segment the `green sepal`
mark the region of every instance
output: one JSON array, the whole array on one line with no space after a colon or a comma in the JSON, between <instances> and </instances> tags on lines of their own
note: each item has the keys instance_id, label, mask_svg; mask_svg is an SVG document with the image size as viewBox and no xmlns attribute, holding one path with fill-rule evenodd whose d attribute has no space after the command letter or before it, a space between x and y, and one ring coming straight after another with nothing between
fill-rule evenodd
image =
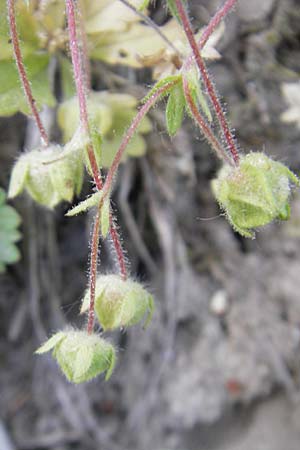
<instances>
[{"instance_id":1,"label":"green sepal","mask_svg":"<svg viewBox=\"0 0 300 450\"><path fill-rule=\"evenodd\" d=\"M96 288L95 309L96 316L104 330L110 330L132 326L145 319L145 326L149 324L154 310L154 302L153 298L140 284L129 279L124 280L117 275L102 275L97 278ZM88 311L90 300L90 290L87 291L82 302L81 313Z\"/></svg>"},{"instance_id":2,"label":"green sepal","mask_svg":"<svg viewBox=\"0 0 300 450\"><path fill-rule=\"evenodd\" d=\"M166 96L171 92L175 85L181 83L182 79L182 75L170 75L158 81L141 101L141 103L146 103L149 99L155 95L158 90L167 85L170 84L170 87L163 92L158 98L157 101L162 98Z\"/></svg>"},{"instance_id":3,"label":"green sepal","mask_svg":"<svg viewBox=\"0 0 300 450\"><path fill-rule=\"evenodd\" d=\"M174 136L178 130L181 126L184 114L185 106L186 103L184 94L182 88L182 84L174 86L170 93L167 104L166 111L166 119L167 129L170 136Z\"/></svg>"},{"instance_id":4,"label":"green sepal","mask_svg":"<svg viewBox=\"0 0 300 450\"><path fill-rule=\"evenodd\" d=\"M13 168L10 180L8 194L8 198L13 198L19 195L23 190L25 186L26 180L29 170L29 162L27 157L26 159L26 155L22 155L16 163L14 167Z\"/></svg>"},{"instance_id":5,"label":"green sepal","mask_svg":"<svg viewBox=\"0 0 300 450\"><path fill-rule=\"evenodd\" d=\"M63 332L57 332L35 351L35 354L43 354L48 352L51 350L66 337L65 333Z\"/></svg>"},{"instance_id":6,"label":"green sepal","mask_svg":"<svg viewBox=\"0 0 300 450\"><path fill-rule=\"evenodd\" d=\"M192 66L191 69L184 73L184 75L187 80L193 100L199 106L206 116L209 122L213 121L212 120L212 115L202 87L198 69L196 66ZM189 108L187 104L187 112L190 113Z\"/></svg>"},{"instance_id":7,"label":"green sepal","mask_svg":"<svg viewBox=\"0 0 300 450\"><path fill-rule=\"evenodd\" d=\"M291 189L291 183L299 187L299 180L297 176L281 163L274 161L262 153L258 152L253 152L245 156L241 157L239 165L235 167L224 166L219 173L218 177L212 182L212 188L216 198L234 229L243 236L252 238L255 236L254 229L266 225L276 219L287 220L290 214L290 209L289 200Z\"/></svg>"},{"instance_id":8,"label":"green sepal","mask_svg":"<svg viewBox=\"0 0 300 450\"><path fill-rule=\"evenodd\" d=\"M95 206L99 204L101 199L102 193L102 191L98 191L90 196L88 198L81 202L77 205L69 210L65 215L68 217L71 217L86 211Z\"/></svg>"}]
</instances>

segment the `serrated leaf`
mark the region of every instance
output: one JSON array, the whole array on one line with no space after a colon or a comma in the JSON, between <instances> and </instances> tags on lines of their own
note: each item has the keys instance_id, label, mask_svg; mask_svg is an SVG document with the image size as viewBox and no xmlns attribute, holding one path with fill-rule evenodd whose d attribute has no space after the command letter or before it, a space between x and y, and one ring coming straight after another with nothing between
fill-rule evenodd
<instances>
[{"instance_id":1,"label":"serrated leaf","mask_svg":"<svg viewBox=\"0 0 300 450\"><path fill-rule=\"evenodd\" d=\"M8 231L19 226L21 222L21 218L14 208L8 205L5 205L0 207L0 229L3 231L8 230Z\"/></svg>"},{"instance_id":2,"label":"serrated leaf","mask_svg":"<svg viewBox=\"0 0 300 450\"><path fill-rule=\"evenodd\" d=\"M101 199L102 193L102 191L98 191L68 211L65 215L69 217L71 217L86 211L91 208L99 204Z\"/></svg>"},{"instance_id":3,"label":"serrated leaf","mask_svg":"<svg viewBox=\"0 0 300 450\"><path fill-rule=\"evenodd\" d=\"M103 204L101 208L101 219L100 217L101 223L101 233L104 239L105 238L106 238L108 234L110 227L110 199L109 197L105 199Z\"/></svg>"},{"instance_id":4,"label":"serrated leaf","mask_svg":"<svg viewBox=\"0 0 300 450\"><path fill-rule=\"evenodd\" d=\"M0 259L2 263L7 264L12 264L17 262L20 258L20 253L18 249L13 243L9 242L6 240L1 240L0 243Z\"/></svg>"},{"instance_id":5,"label":"serrated leaf","mask_svg":"<svg viewBox=\"0 0 300 450\"><path fill-rule=\"evenodd\" d=\"M59 332L55 334L50 338L41 346L35 351L35 354L42 354L47 352L51 350L59 343L64 339L65 339L66 335L64 332Z\"/></svg>"},{"instance_id":6,"label":"serrated leaf","mask_svg":"<svg viewBox=\"0 0 300 450\"><path fill-rule=\"evenodd\" d=\"M183 93L182 86L176 86L171 90L167 104L166 111L166 117L167 129L170 136L174 136L178 130L181 126L184 114L185 106L185 97Z\"/></svg>"}]
</instances>

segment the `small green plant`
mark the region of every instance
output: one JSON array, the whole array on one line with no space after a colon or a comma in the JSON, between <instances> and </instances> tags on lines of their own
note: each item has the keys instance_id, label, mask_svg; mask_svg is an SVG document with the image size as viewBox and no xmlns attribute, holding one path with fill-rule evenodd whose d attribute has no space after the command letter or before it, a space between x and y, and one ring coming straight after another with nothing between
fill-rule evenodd
<instances>
[{"instance_id":1,"label":"small green plant","mask_svg":"<svg viewBox=\"0 0 300 450\"><path fill-rule=\"evenodd\" d=\"M289 215L289 201L291 185L299 186L299 179L287 168L258 151L241 156L204 59L217 56L211 39L221 37L219 25L236 4L238 0L226 0L205 29L194 36L187 11L188 2L184 0L168 0L167 5L174 18L163 27L157 27L144 13L151 1L99 0L65 1L67 29L63 17L64 2L47 3L38 15L36 2L7 0L9 27L13 52L9 45L5 46L4 58L0 63L0 79L5 67L12 75L0 94L5 102L0 114L8 115L18 110L25 112L31 111L41 135L41 147L20 157L13 170L9 190L9 196L14 197L25 190L40 204L52 208L63 200L70 201L81 192L84 166L93 179L95 192L67 212L69 217L96 207L91 246L89 285L83 300L81 312L87 314L87 331L70 329L58 332L39 348L36 353L41 354L50 351L69 381L76 383L86 382L104 371L108 380L115 365L116 352L112 345L94 332L95 315L104 331L132 326L142 321L147 325L154 310L153 297L142 285L129 278L117 227L111 211L110 196L119 165L126 157L143 155L145 148L144 134L151 130L151 124L145 115L161 99L166 98L166 127L170 136L174 136L181 126L185 113L192 118L224 165L213 185L215 196L235 231L246 237L254 237L254 230L276 219L287 219ZM152 67L155 83L136 113L136 101L132 96L104 91L96 92L90 89L90 58L102 60L110 64L124 64L134 67ZM38 109L43 102L51 106L56 103L44 73L51 54L58 53L63 101L58 108L58 120L66 145L51 143L40 118ZM97 270L99 237L105 239L110 236L118 258L119 274L100 275ZM18 75L24 90L26 102L17 87ZM5 24L1 23L0 36L5 36ZM71 54L71 64L67 58L67 43ZM16 7L22 13L16 22ZM108 169L105 180L102 175L103 167ZM211 125L214 119L218 124L218 131ZM14 93L14 101L9 102L10 91ZM141 17L147 25L140 22Z\"/></svg>"},{"instance_id":2,"label":"small green plant","mask_svg":"<svg viewBox=\"0 0 300 450\"><path fill-rule=\"evenodd\" d=\"M16 263L20 258L20 253L15 243L21 239L21 234L18 229L21 222L21 218L14 208L6 204L6 195L3 189L0 188L0 273L3 273L5 271L6 265Z\"/></svg>"}]
</instances>

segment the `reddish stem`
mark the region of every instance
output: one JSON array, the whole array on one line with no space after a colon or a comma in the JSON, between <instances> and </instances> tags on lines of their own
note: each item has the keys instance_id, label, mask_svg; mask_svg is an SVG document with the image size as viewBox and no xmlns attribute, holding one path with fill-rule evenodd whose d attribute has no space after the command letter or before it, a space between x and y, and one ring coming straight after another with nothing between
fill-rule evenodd
<instances>
[{"instance_id":1,"label":"reddish stem","mask_svg":"<svg viewBox=\"0 0 300 450\"><path fill-rule=\"evenodd\" d=\"M14 0L7 0L7 5L9 21L11 39L13 47L15 58L16 63L19 75L25 94L27 101L40 133L41 138L43 146L49 146L49 141L48 136L44 127L41 121L32 92L30 84L27 75L23 60L22 53L20 47L19 39L17 30L15 14L15 9Z\"/></svg>"},{"instance_id":2,"label":"reddish stem","mask_svg":"<svg viewBox=\"0 0 300 450\"><path fill-rule=\"evenodd\" d=\"M176 85L179 81L175 80L166 84L153 93L153 94L141 108L133 120L129 128L124 136L119 148L115 156L111 166L106 177L103 189L103 200L111 189L114 177L117 171L125 150L128 144L136 132L139 125L142 120L147 113L160 97L162 95L171 87Z\"/></svg>"},{"instance_id":3,"label":"reddish stem","mask_svg":"<svg viewBox=\"0 0 300 450\"><path fill-rule=\"evenodd\" d=\"M209 97L216 112L223 134L233 158L235 164L238 164L239 158L238 151L233 136L227 123L226 118L212 82L209 77L205 63L201 55L196 42L186 10L181 0L175 0L176 5L178 13L182 23L184 30L193 52L194 57L203 79Z\"/></svg>"},{"instance_id":4,"label":"reddish stem","mask_svg":"<svg viewBox=\"0 0 300 450\"><path fill-rule=\"evenodd\" d=\"M218 140L214 135L211 129L208 125L205 119L200 112L197 107L193 99L190 89L189 84L187 79L183 75L183 89L186 100L188 105L195 120L198 124L201 130L208 141L217 154L221 159L226 161L229 165L234 165L232 160L227 154Z\"/></svg>"},{"instance_id":5,"label":"reddish stem","mask_svg":"<svg viewBox=\"0 0 300 450\"><path fill-rule=\"evenodd\" d=\"M110 234L113 242L120 268L120 272L123 280L127 280L127 272L125 260L123 251L119 235L118 230L116 226L113 222L113 217L111 212L109 217L110 223Z\"/></svg>"},{"instance_id":6,"label":"reddish stem","mask_svg":"<svg viewBox=\"0 0 300 450\"><path fill-rule=\"evenodd\" d=\"M200 51L204 46L211 35L215 30L220 23L227 15L230 11L236 4L238 0L227 0L224 5L220 8L212 18L209 23L204 30L198 42L198 47Z\"/></svg>"},{"instance_id":7,"label":"reddish stem","mask_svg":"<svg viewBox=\"0 0 300 450\"><path fill-rule=\"evenodd\" d=\"M89 281L90 287L90 302L89 306L88 319L87 330L88 334L92 334L94 326L95 311L94 310L95 301L96 285L97 272L98 256L99 238L100 232L100 223L101 211L99 207L96 215L94 225L92 238L91 249L90 272L90 277Z\"/></svg>"},{"instance_id":8,"label":"reddish stem","mask_svg":"<svg viewBox=\"0 0 300 450\"><path fill-rule=\"evenodd\" d=\"M86 96L87 91L86 82L83 71L83 65L80 52L76 28L76 18L73 0L66 0L66 8L67 12L70 46L76 89L78 97L80 113L80 119L82 126L90 141L87 147L87 151L90 164L95 184L98 190L103 189L103 184L100 172L97 163L91 139L89 125ZM90 274L90 300L88 326L88 331L92 333L94 322L94 309L98 255L98 249L100 230L100 212L103 201L100 202L93 231L91 257ZM120 272L123 279L127 279L125 260L116 227L112 220L110 222L110 231L116 251L120 267ZM81 55L84 59L87 55ZM85 51L83 47L82 51Z\"/></svg>"}]
</instances>

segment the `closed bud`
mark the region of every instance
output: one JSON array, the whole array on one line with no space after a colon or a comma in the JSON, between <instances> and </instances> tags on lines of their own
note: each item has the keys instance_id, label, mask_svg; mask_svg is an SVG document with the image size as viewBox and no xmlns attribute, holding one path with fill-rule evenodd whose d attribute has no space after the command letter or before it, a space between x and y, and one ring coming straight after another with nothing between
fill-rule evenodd
<instances>
[{"instance_id":1,"label":"closed bud","mask_svg":"<svg viewBox=\"0 0 300 450\"><path fill-rule=\"evenodd\" d=\"M64 200L69 202L72 201L74 194L79 194L81 190L83 178L83 171L82 156L79 152L69 153L63 156L63 149L57 145L51 145L46 149L38 149L27 153L21 156L14 166L11 177L9 189L9 197L12 198L18 195L25 189L36 202L50 208L54 207L60 202Z\"/></svg>"},{"instance_id":2,"label":"closed bud","mask_svg":"<svg viewBox=\"0 0 300 450\"><path fill-rule=\"evenodd\" d=\"M110 378L115 365L116 356L114 347L108 342L95 334L89 334L84 331L71 329L59 332L54 335L39 348L35 353L42 354L52 350L52 354L66 377L69 381L76 384L88 381L95 377L101 373L106 372L106 381Z\"/></svg>"},{"instance_id":3,"label":"closed bud","mask_svg":"<svg viewBox=\"0 0 300 450\"><path fill-rule=\"evenodd\" d=\"M240 163L237 167L232 167L226 166L222 168L218 176L212 183L213 192L221 207L225 211L227 216L235 231L246 237L255 237L253 229L267 224L275 219L288 220L290 212L289 198L292 184L299 186L299 180L297 176L281 163L274 161L262 153L258 152L253 152L241 158Z\"/></svg>"},{"instance_id":4,"label":"closed bud","mask_svg":"<svg viewBox=\"0 0 300 450\"><path fill-rule=\"evenodd\" d=\"M145 326L148 324L152 317L154 306L153 298L140 284L129 279L124 280L117 275L102 275L97 278L95 305L95 312L100 323L104 330L111 330L135 325L147 316ZM90 295L90 290L88 290L83 300L81 313L85 312L89 309Z\"/></svg>"}]
</instances>

